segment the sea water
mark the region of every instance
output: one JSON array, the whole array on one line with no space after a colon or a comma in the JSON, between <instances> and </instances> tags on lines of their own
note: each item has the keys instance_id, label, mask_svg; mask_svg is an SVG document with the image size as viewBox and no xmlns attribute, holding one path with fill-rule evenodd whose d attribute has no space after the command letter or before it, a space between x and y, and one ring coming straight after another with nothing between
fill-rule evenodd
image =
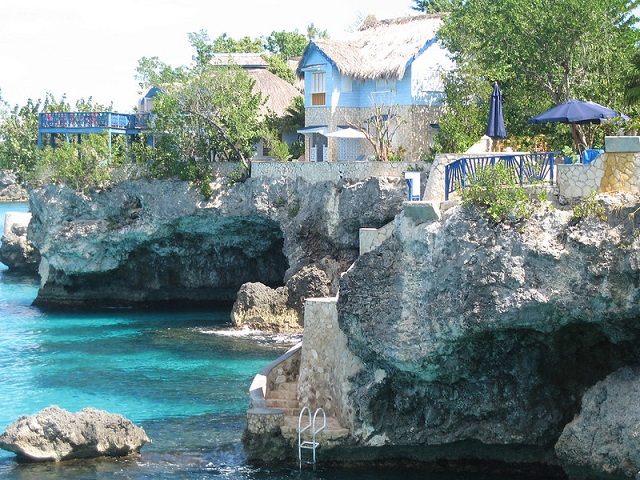
<instances>
[{"instance_id":1,"label":"sea water","mask_svg":"<svg viewBox=\"0 0 640 480\"><path fill-rule=\"evenodd\" d=\"M21 415L31 415L48 406L55 405L73 412L92 407L123 415L144 428L153 443L143 446L140 456L37 464L18 464L13 453L0 450L0 479L38 480L55 479L206 479L279 480L284 478L359 480L381 479L474 480L499 477L427 473L406 469L354 469L275 467L257 467L249 464L242 449L241 436L246 424L248 389L254 375L264 366L286 351L290 343L253 335L238 334L230 328L229 310L195 311L142 311L124 310L54 313L42 311L31 305L37 293L38 278L11 273L0 263L0 433ZM7 211L28 211L27 204L0 204L0 232Z\"/></svg>"}]
</instances>

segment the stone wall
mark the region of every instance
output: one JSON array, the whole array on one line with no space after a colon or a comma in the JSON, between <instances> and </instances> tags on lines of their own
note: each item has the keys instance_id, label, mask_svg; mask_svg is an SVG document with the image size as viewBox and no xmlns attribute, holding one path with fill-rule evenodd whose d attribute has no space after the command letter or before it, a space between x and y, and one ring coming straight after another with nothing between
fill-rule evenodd
<instances>
[{"instance_id":1,"label":"stone wall","mask_svg":"<svg viewBox=\"0 0 640 480\"><path fill-rule=\"evenodd\" d=\"M339 179L345 181L361 181L371 177L403 177L405 171L421 168L425 172L429 172L431 164L424 162L268 162L252 161L251 178L292 179L301 179L311 183L335 182Z\"/></svg>"},{"instance_id":2,"label":"stone wall","mask_svg":"<svg viewBox=\"0 0 640 480\"><path fill-rule=\"evenodd\" d=\"M347 346L347 338L338 325L336 305L338 297L307 299L305 303L305 327L300 366L298 397L301 406L309 406L313 412L317 408L324 408L327 415L337 417L342 426L351 430L355 413L349 395L351 388L350 378L364 368L362 361L351 353Z\"/></svg>"},{"instance_id":3,"label":"stone wall","mask_svg":"<svg viewBox=\"0 0 640 480\"><path fill-rule=\"evenodd\" d=\"M360 255L370 252L380 245L393 234L394 226L392 222L378 229L372 228L361 228L359 232L359 251Z\"/></svg>"},{"instance_id":4,"label":"stone wall","mask_svg":"<svg viewBox=\"0 0 640 480\"><path fill-rule=\"evenodd\" d=\"M628 152L606 152L587 164L557 165L557 171L559 195L567 199L588 197L591 192L604 193L624 192L635 194L640 192L640 153Z\"/></svg>"},{"instance_id":5,"label":"stone wall","mask_svg":"<svg viewBox=\"0 0 640 480\"><path fill-rule=\"evenodd\" d=\"M434 200L445 200L445 166L450 163L460 158L467 156L463 154L440 154L435 157L433 164L430 170L429 178L423 196L423 200L431 201Z\"/></svg>"}]
</instances>

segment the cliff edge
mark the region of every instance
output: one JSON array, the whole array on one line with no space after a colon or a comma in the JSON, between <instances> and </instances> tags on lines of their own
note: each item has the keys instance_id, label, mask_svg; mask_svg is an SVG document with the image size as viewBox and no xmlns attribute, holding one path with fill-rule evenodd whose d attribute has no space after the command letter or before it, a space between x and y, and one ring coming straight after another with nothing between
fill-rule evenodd
<instances>
[{"instance_id":1,"label":"cliff edge","mask_svg":"<svg viewBox=\"0 0 640 480\"><path fill-rule=\"evenodd\" d=\"M403 214L394 219L394 233L380 247L359 257L341 280L337 309L338 324L346 337L350 354L360 359L364 367L350 377L333 380L351 387L340 410L343 424L351 426L353 446L412 446L434 450L445 448L445 456L556 463L554 447L565 427L580 413L583 396L591 387L622 367L638 365L640 350L638 317L640 313L640 242L635 217L640 207L636 195L599 196L607 216L602 220L588 215L578 219L572 211L549 208L518 225L492 224L477 211L456 206L443 213L441 219L418 224ZM621 440L636 456L630 467L607 467L606 473L627 474L640 468L638 447L632 444L638 432L636 423L626 428L636 434ZM571 451L566 434L561 455L566 463L587 463L565 453Z\"/></svg>"},{"instance_id":2,"label":"cliff edge","mask_svg":"<svg viewBox=\"0 0 640 480\"><path fill-rule=\"evenodd\" d=\"M250 178L246 182L227 185L220 181L212 185L212 197L206 200L185 181L127 181L101 191L77 192L63 186L46 186L32 191L30 202L32 217L27 237L41 254L40 268L41 284L35 303L42 307L129 306L199 304L233 304L242 285L258 282L270 288L283 287L305 267L313 266L321 271L327 288L336 291L340 274L354 261L358 251L358 229L363 226L383 226L399 212L405 195L400 178L378 178L349 182L343 180L308 182L301 178ZM297 286L288 284L289 290L296 291Z\"/></svg>"}]
</instances>

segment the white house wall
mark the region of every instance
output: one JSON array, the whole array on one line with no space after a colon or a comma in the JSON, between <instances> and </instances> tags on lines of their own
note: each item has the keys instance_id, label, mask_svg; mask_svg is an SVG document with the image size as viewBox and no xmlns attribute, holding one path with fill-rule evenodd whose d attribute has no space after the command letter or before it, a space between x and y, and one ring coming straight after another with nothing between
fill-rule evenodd
<instances>
[{"instance_id":1,"label":"white house wall","mask_svg":"<svg viewBox=\"0 0 640 480\"><path fill-rule=\"evenodd\" d=\"M416 105L437 106L442 104L444 100L444 88L443 75L447 72L453 69L454 65L452 61L449 57L446 50L441 47L439 43L434 43L420 56L411 64L411 94Z\"/></svg>"}]
</instances>

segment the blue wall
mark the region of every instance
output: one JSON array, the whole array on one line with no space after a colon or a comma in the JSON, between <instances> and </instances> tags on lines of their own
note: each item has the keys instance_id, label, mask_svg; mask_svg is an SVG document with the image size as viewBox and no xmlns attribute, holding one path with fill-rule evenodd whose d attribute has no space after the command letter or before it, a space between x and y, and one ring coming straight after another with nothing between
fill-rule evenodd
<instances>
[{"instance_id":1,"label":"blue wall","mask_svg":"<svg viewBox=\"0 0 640 480\"><path fill-rule=\"evenodd\" d=\"M395 86L391 92L387 90L378 91L377 82L372 80L362 81L352 80L352 92L341 93L342 81L342 76L331 60L320 51L315 45L311 44L305 55L303 68L313 65L320 68L305 72L305 108L315 108L311 105L312 85L312 72L325 71L326 106L334 104L334 95L339 94L337 107L371 107L374 103L378 105L393 105L406 106L416 104L416 100L411 97L411 67L407 67L403 79L396 81Z\"/></svg>"}]
</instances>

